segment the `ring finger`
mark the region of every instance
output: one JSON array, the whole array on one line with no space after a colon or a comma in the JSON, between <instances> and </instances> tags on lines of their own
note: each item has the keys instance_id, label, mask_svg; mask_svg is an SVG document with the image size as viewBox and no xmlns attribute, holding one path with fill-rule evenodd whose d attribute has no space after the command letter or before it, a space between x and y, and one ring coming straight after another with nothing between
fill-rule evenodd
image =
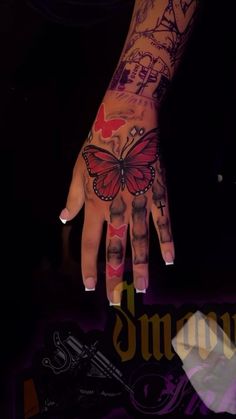
<instances>
[{"instance_id":1,"label":"ring finger","mask_svg":"<svg viewBox=\"0 0 236 419\"><path fill-rule=\"evenodd\" d=\"M149 239L149 216L148 199L146 195L141 195L133 199L132 206L132 212L130 222L130 233L132 249L133 269L134 286L137 292L145 293L148 286L149 279L148 270Z\"/></svg>"}]
</instances>

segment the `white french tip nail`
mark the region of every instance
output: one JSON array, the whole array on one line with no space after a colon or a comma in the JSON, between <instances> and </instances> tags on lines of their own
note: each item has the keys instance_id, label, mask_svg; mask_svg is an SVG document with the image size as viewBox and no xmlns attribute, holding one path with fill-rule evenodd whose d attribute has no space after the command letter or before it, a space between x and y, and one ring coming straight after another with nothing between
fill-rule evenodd
<instances>
[{"instance_id":1,"label":"white french tip nail","mask_svg":"<svg viewBox=\"0 0 236 419\"><path fill-rule=\"evenodd\" d=\"M63 219L59 217L60 221L64 224L66 224L67 220L65 219Z\"/></svg>"},{"instance_id":2,"label":"white french tip nail","mask_svg":"<svg viewBox=\"0 0 236 419\"><path fill-rule=\"evenodd\" d=\"M95 288L86 288L85 286L85 291L95 291Z\"/></svg>"},{"instance_id":3,"label":"white french tip nail","mask_svg":"<svg viewBox=\"0 0 236 419\"><path fill-rule=\"evenodd\" d=\"M109 305L112 306L119 306L122 304L118 303L114 303L110 301L109 300Z\"/></svg>"},{"instance_id":4,"label":"white french tip nail","mask_svg":"<svg viewBox=\"0 0 236 419\"><path fill-rule=\"evenodd\" d=\"M146 289L137 289L136 287L136 293L146 293Z\"/></svg>"},{"instance_id":5,"label":"white french tip nail","mask_svg":"<svg viewBox=\"0 0 236 419\"><path fill-rule=\"evenodd\" d=\"M174 265L174 262L165 262L165 263L167 266L170 265Z\"/></svg>"}]
</instances>

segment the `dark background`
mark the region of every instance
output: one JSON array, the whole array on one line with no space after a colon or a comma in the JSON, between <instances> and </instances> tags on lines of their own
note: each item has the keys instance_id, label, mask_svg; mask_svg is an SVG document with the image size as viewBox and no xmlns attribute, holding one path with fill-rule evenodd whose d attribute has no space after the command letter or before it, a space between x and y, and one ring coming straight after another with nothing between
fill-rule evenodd
<instances>
[{"instance_id":1,"label":"dark background","mask_svg":"<svg viewBox=\"0 0 236 419\"><path fill-rule=\"evenodd\" d=\"M22 1L10 0L0 2L0 105L1 171L1 240L2 246L0 319L2 339L2 398L6 391L5 380L8 366L17 361L30 343L39 319L61 308L65 310L75 308L83 319L89 314L92 326L94 318L107 309L104 279L104 239L102 245L99 260L101 278L95 296L84 295L80 272L80 239L83 217L83 213L65 231L57 218L65 203L73 166L80 148L89 130L118 60L127 32L132 10L131 2L118 11L90 19L87 12L78 22L75 17L65 20L44 16ZM235 253L236 243L235 202L236 184L235 161L235 45L236 33L234 1L207 0L203 3L196 27L185 54L161 110L161 141L168 174L168 182L173 229L176 248L176 262L174 267L165 267L161 258L156 236L152 226L150 257L150 289L145 302L155 304L183 302L220 301L235 302ZM69 260L63 258L62 235L69 236ZM223 175L223 181L219 183L216 178L219 173Z\"/></svg>"}]
</instances>

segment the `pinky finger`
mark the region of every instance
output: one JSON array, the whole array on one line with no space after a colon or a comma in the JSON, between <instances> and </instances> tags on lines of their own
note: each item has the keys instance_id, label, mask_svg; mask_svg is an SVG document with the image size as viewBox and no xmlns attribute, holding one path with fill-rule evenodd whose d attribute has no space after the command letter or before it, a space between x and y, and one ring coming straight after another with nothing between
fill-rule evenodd
<instances>
[{"instance_id":1,"label":"pinky finger","mask_svg":"<svg viewBox=\"0 0 236 419\"><path fill-rule=\"evenodd\" d=\"M168 206L168 202L165 202L165 206L162 207L163 203L161 201L158 207L157 202L152 204L151 212L153 220L159 239L162 256L164 260L166 265L170 265L174 264L175 254L174 244L173 239L170 220L169 210Z\"/></svg>"}]
</instances>

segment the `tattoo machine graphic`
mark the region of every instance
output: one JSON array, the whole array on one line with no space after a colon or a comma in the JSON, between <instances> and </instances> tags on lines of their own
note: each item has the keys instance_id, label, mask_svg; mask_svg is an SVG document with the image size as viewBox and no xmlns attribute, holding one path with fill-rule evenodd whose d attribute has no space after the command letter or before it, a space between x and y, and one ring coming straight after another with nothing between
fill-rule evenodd
<instances>
[{"instance_id":1,"label":"tattoo machine graphic","mask_svg":"<svg viewBox=\"0 0 236 419\"><path fill-rule=\"evenodd\" d=\"M113 378L121 384L129 393L133 393L132 388L126 384L122 377L122 373L97 349L98 341L91 345L81 344L78 339L71 335L62 341L59 336L59 332L55 331L53 334L53 341L56 348L54 355L53 355L55 364L48 358L43 358L42 362L43 366L50 368L53 372L53 373L57 375L73 369L81 362L87 360L104 376L108 378Z\"/></svg>"}]
</instances>

